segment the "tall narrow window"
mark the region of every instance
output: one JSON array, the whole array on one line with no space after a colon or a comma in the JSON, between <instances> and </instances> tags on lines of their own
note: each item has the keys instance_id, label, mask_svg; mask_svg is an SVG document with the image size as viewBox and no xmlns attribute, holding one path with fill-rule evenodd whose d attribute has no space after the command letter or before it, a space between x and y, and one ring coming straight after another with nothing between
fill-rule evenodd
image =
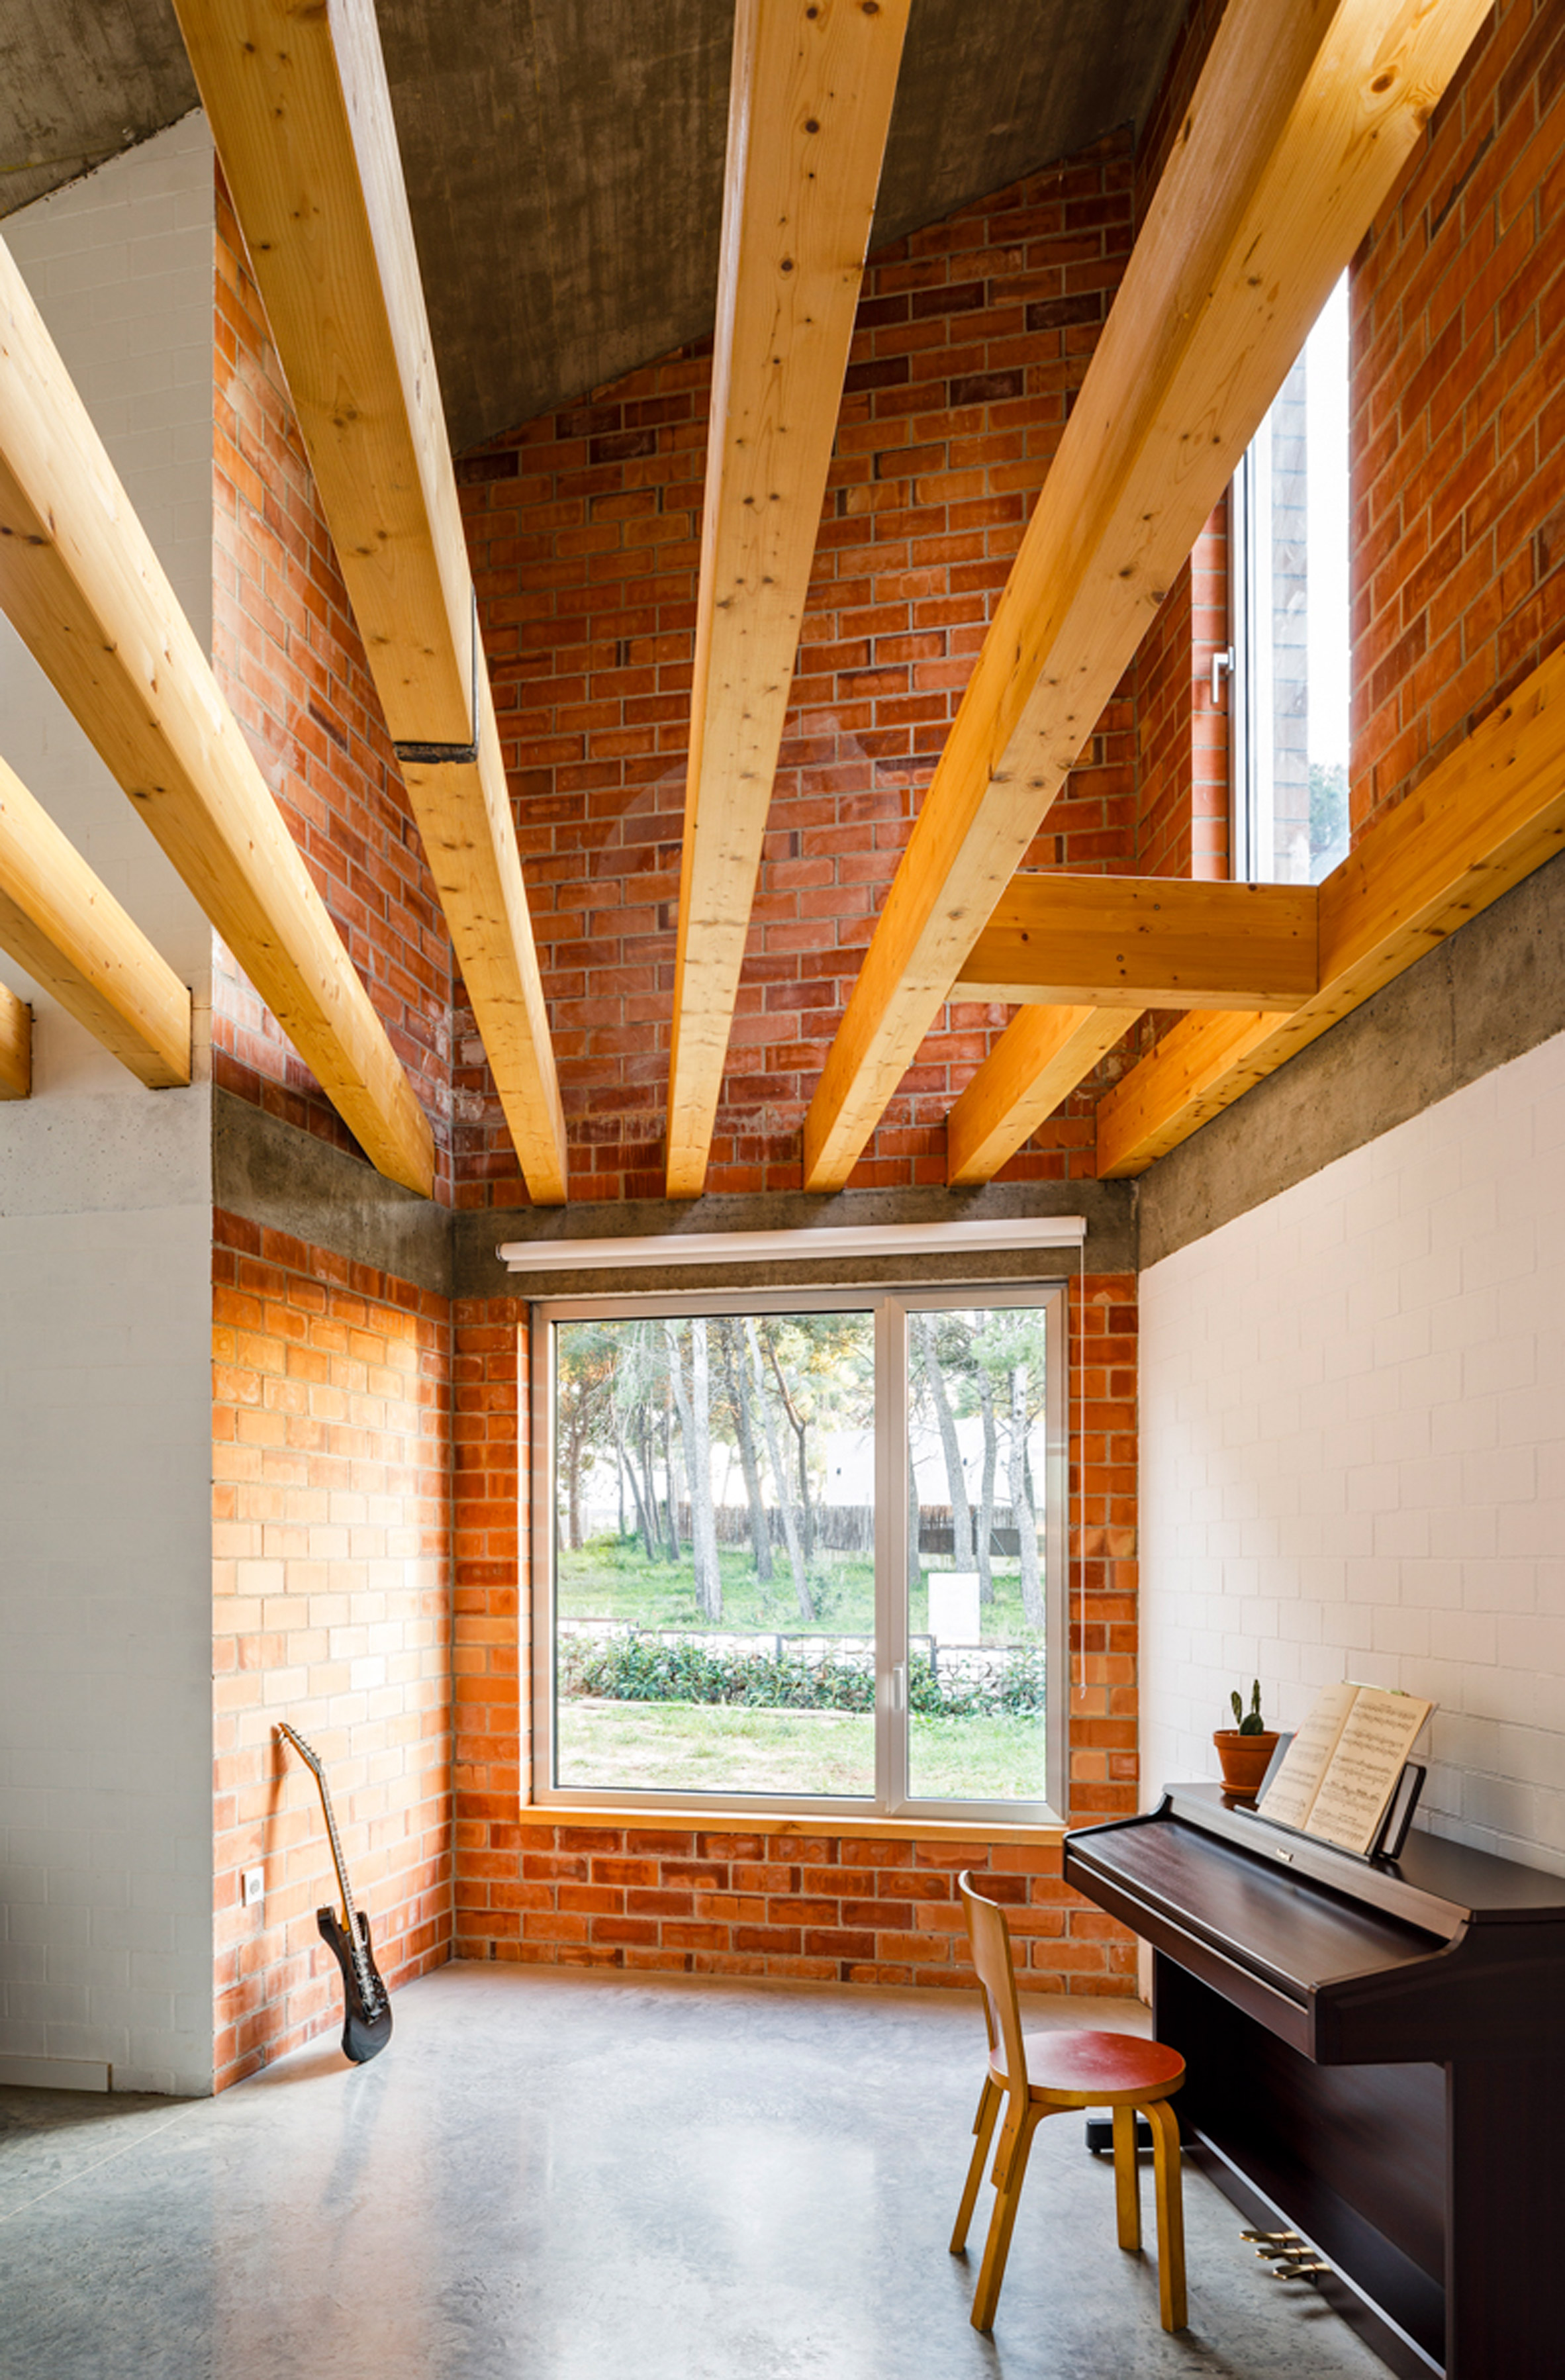
<instances>
[{"instance_id":1,"label":"tall narrow window","mask_svg":"<svg viewBox=\"0 0 1565 2380\"><path fill-rule=\"evenodd\" d=\"M1345 275L1333 292L1234 479L1233 489L1233 764L1235 875L1252 881L1318 882L1347 854L1350 722L1348 285Z\"/></svg>"},{"instance_id":2,"label":"tall narrow window","mask_svg":"<svg viewBox=\"0 0 1565 2380\"><path fill-rule=\"evenodd\" d=\"M1064 1553L1063 1293L1052 1286L960 1302L949 1293L868 1293L799 1299L576 1301L534 1310L534 1757L536 1799L568 1802L716 1797L732 1805L1025 1815L1061 1803Z\"/></svg>"}]
</instances>

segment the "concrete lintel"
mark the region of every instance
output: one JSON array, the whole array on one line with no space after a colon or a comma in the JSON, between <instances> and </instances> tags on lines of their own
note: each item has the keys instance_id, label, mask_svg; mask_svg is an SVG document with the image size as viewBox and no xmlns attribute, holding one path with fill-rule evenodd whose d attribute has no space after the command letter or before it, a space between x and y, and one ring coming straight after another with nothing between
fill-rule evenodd
<instances>
[{"instance_id":1,"label":"concrete lintel","mask_svg":"<svg viewBox=\"0 0 1565 2380\"><path fill-rule=\"evenodd\" d=\"M1006 1250L882 1259L822 1256L704 1268L698 1263L572 1272L541 1267L537 1273L510 1272L496 1254L500 1243L628 1237L747 1231L857 1227L1079 1214L1086 1217L1086 1267L1095 1272L1134 1270L1135 1264L1135 1200L1133 1184L1067 1182L1041 1184L991 1184L963 1191L930 1188L843 1192L823 1199L799 1192L708 1196L698 1200L576 1203L559 1208L464 1212L455 1217L455 1295L466 1298L508 1296L529 1298L628 1293L710 1286L726 1290L806 1288L892 1281L967 1281L1053 1278L1076 1269L1074 1251Z\"/></svg>"}]
</instances>

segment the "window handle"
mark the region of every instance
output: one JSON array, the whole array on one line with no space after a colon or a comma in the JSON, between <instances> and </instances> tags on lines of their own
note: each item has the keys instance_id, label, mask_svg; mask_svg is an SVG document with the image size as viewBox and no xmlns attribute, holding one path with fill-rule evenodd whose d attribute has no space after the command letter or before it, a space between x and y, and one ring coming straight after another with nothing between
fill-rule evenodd
<instances>
[{"instance_id":1,"label":"window handle","mask_svg":"<svg viewBox=\"0 0 1565 2380\"><path fill-rule=\"evenodd\" d=\"M890 1673L891 1690L891 1706L893 1712L904 1713L907 1707L907 1671L905 1663L899 1663L892 1666Z\"/></svg>"},{"instance_id":2,"label":"window handle","mask_svg":"<svg viewBox=\"0 0 1565 2380\"><path fill-rule=\"evenodd\" d=\"M1231 644L1226 648L1213 652L1210 664L1210 696L1212 707L1218 710L1224 708L1221 698L1221 681L1231 677L1235 667L1235 651Z\"/></svg>"}]
</instances>

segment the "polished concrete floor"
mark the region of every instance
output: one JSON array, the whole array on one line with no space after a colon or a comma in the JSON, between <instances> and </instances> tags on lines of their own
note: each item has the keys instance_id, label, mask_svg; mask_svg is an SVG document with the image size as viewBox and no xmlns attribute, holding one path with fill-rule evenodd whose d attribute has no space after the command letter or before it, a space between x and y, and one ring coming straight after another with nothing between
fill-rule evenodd
<instances>
[{"instance_id":1,"label":"polished concrete floor","mask_svg":"<svg viewBox=\"0 0 1565 2380\"><path fill-rule=\"evenodd\" d=\"M1159 2330L1155 2264L1115 2247L1111 2166L1085 2153L1079 2119L1057 2118L1039 2132L992 2343L966 2320L981 2231L965 2263L946 2252L982 2060L979 2011L964 1998L665 1984L472 1964L450 1967L398 1994L391 2047L363 2070L318 2044L215 2101L184 2102L0 2090L0 2374L10 2380L1118 2380L1202 2373L1260 2380L1383 2380L1384 2369L1304 2284L1274 2283L1239 2239L1240 2218L1206 2180L1187 2175L1191 2329L1175 2339Z\"/></svg>"}]
</instances>

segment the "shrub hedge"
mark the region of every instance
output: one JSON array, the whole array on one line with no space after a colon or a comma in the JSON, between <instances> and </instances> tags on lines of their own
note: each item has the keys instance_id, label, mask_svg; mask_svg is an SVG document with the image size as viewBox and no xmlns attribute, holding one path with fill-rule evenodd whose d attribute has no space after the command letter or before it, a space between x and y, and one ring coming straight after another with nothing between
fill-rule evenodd
<instances>
[{"instance_id":1,"label":"shrub hedge","mask_svg":"<svg viewBox=\"0 0 1565 2380\"><path fill-rule=\"evenodd\" d=\"M807 1662L799 1657L765 1652L713 1652L694 1642L637 1632L606 1639L565 1639L561 1687L565 1694L631 1702L666 1702L867 1713L874 1707L874 1678L863 1669L834 1657ZM1045 1667L1042 1650L1013 1649L1001 1676L989 1682L946 1681L931 1670L928 1655L915 1655L909 1664L909 1701L912 1711L925 1717L1037 1716L1044 1709Z\"/></svg>"}]
</instances>

